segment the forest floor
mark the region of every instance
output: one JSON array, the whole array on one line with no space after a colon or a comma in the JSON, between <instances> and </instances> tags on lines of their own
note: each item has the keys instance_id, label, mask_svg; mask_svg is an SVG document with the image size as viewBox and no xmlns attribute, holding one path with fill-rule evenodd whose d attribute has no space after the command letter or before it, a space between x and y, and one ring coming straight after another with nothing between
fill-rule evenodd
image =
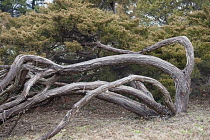
<instances>
[{"instance_id":1,"label":"forest floor","mask_svg":"<svg viewBox=\"0 0 210 140\"><path fill-rule=\"evenodd\" d=\"M105 102L98 99L94 99L85 107L80 110L80 111L62 131L52 138L52 140L210 140L210 95L205 97L191 97L190 100L188 113L184 113L165 120L158 118L147 120L142 119L130 112L114 104ZM46 105L32 109L23 114L19 120L16 126L9 136L5 136L14 123L15 125L15 119L5 122L5 124L0 127L0 139L5 140L29 140L38 138L42 134L53 128L62 118L75 102L79 100L82 96L71 96L71 98L62 97L59 99L54 99L53 101Z\"/></svg>"}]
</instances>

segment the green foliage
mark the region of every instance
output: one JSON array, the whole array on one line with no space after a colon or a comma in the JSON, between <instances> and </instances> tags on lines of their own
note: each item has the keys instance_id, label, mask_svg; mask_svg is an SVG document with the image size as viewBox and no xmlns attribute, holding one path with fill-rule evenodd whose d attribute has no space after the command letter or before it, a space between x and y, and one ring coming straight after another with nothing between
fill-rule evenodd
<instances>
[{"instance_id":1,"label":"green foliage","mask_svg":"<svg viewBox=\"0 0 210 140\"><path fill-rule=\"evenodd\" d=\"M34 54L39 55L47 54L49 55L59 48L62 48L63 51L72 52L76 51L75 47L75 42L83 43L88 42L87 38L89 37L97 36L102 43L108 44L112 44L114 47L128 49L139 47L139 43L140 37L136 31L138 30L139 20L137 19L130 20L126 15L116 15L109 12L105 12L97 8L94 8L93 5L85 2L81 3L79 1L69 0L56 0L53 4L49 4L47 8L41 6L39 13L31 12L27 13L27 14L17 18L11 18L8 14L2 13L0 14L2 27L1 29L0 40L3 45L8 49L12 49L14 56L13 54L13 58L21 52L37 52ZM51 56L46 56L49 58Z\"/></svg>"},{"instance_id":2,"label":"green foliage","mask_svg":"<svg viewBox=\"0 0 210 140\"><path fill-rule=\"evenodd\" d=\"M209 75L210 77L210 60L205 60L201 62L197 64L197 65L200 70L200 71L202 74L203 75L204 75L207 79Z\"/></svg>"},{"instance_id":3,"label":"green foliage","mask_svg":"<svg viewBox=\"0 0 210 140\"><path fill-rule=\"evenodd\" d=\"M133 17L134 15L134 13L133 12L138 1L139 0L84 0L82 1L87 1L94 4L94 6L101 9L105 11L110 11L114 12L114 11L118 14L126 14L130 17Z\"/></svg>"},{"instance_id":4,"label":"green foliage","mask_svg":"<svg viewBox=\"0 0 210 140\"><path fill-rule=\"evenodd\" d=\"M25 13L27 10L27 5L26 0L1 0L0 3L0 10L3 12L9 12L13 17L18 16L21 14Z\"/></svg>"},{"instance_id":5,"label":"green foliage","mask_svg":"<svg viewBox=\"0 0 210 140\"><path fill-rule=\"evenodd\" d=\"M210 6L206 6L208 7L204 7L202 10L193 12L188 15L187 19L189 22L188 27L185 31L187 35L192 41L195 51L195 57L198 58L199 58L196 64L196 68L194 70L192 77L193 82L198 85L194 87L193 88L193 92L199 92L200 94L204 93L209 92L208 86L208 82L210 74Z\"/></svg>"},{"instance_id":6,"label":"green foliage","mask_svg":"<svg viewBox=\"0 0 210 140\"><path fill-rule=\"evenodd\" d=\"M192 1L186 0L177 0L179 1L171 0L139 0L137 6L135 10L135 14L136 16L141 18L142 22L143 22L148 25L149 24L155 24L164 25L169 24L169 17L173 15L183 16L192 11L199 10L203 8L204 6L209 5L210 5L209 1L201 0L190 0Z\"/></svg>"},{"instance_id":7,"label":"green foliage","mask_svg":"<svg viewBox=\"0 0 210 140\"><path fill-rule=\"evenodd\" d=\"M167 88L171 95L171 97L174 97L176 92L175 87L174 81L173 80L170 76L165 74L161 74L161 78L159 80L166 88L167 86Z\"/></svg>"},{"instance_id":8,"label":"green foliage","mask_svg":"<svg viewBox=\"0 0 210 140\"><path fill-rule=\"evenodd\" d=\"M66 50L76 52L82 50L82 46L76 41L72 41L74 42L64 42L66 49Z\"/></svg>"},{"instance_id":9,"label":"green foliage","mask_svg":"<svg viewBox=\"0 0 210 140\"><path fill-rule=\"evenodd\" d=\"M199 80L199 79L201 76L200 72L197 66L195 66L191 75L191 78L194 80Z\"/></svg>"},{"instance_id":10,"label":"green foliage","mask_svg":"<svg viewBox=\"0 0 210 140\"><path fill-rule=\"evenodd\" d=\"M188 36L192 39L194 47L195 47L195 55L203 60L209 60L210 58L210 41L209 43L210 37L210 6L206 7L200 11L196 11L190 14L189 14L188 18L189 22L189 26L186 31Z\"/></svg>"},{"instance_id":11,"label":"green foliage","mask_svg":"<svg viewBox=\"0 0 210 140\"><path fill-rule=\"evenodd\" d=\"M100 75L98 75L98 79L103 80L101 81L106 81L110 82L116 80L117 79L116 76L117 78L116 72L117 71L115 71L110 67L106 67L102 69L100 69Z\"/></svg>"}]
</instances>

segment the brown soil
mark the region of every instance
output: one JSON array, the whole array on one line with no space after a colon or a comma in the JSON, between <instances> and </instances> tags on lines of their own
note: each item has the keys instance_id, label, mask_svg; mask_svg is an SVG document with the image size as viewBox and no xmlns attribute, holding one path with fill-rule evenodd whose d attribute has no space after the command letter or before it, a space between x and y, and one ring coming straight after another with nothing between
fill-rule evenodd
<instances>
[{"instance_id":1,"label":"brown soil","mask_svg":"<svg viewBox=\"0 0 210 140\"><path fill-rule=\"evenodd\" d=\"M163 120L159 118L149 120L144 120L140 118L134 114L114 104L105 102L97 99L93 99L89 105L80 110L76 117L73 118L67 127L54 137L51 139L56 140L186 140L210 140L210 96L204 97L195 97L191 97L189 107L188 113L178 115L174 117L167 120ZM0 135L1 135L0 139L9 140L29 140L38 138L42 134L53 128L62 118L75 102L79 100L82 96L71 96L70 98L62 97L59 99L54 100L48 104L44 106L35 108L28 111L22 115L16 126L9 137L5 137L5 135L15 122L15 118L7 122L1 126Z\"/></svg>"}]
</instances>

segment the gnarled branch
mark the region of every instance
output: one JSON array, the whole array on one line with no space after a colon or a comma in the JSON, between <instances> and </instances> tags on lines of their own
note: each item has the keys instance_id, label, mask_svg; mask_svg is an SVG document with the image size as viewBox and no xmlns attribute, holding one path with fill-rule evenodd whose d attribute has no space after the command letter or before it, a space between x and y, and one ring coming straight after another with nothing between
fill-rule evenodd
<instances>
[{"instance_id":1,"label":"gnarled branch","mask_svg":"<svg viewBox=\"0 0 210 140\"><path fill-rule=\"evenodd\" d=\"M187 108L190 91L190 77L194 64L194 57L192 44L190 42L187 37L181 36L164 40L146 48L139 52L135 52L131 51L113 48L113 47L104 45L98 42L86 44L84 45L91 45L117 53L121 53L121 55L116 55L99 58L79 63L68 65L60 65L43 57L31 55L18 55L11 66L4 66L0 67L4 69L9 69L6 76L3 76L0 82L0 95L21 88L22 93L18 96L12 97L0 106L0 120L3 121L12 117L23 111L28 109L37 104L47 99L58 96L79 93L87 92L87 94L78 102L68 112L61 122L59 123L55 129L44 135L39 139L46 139L51 137L58 133L68 122L80 108L88 103L93 97L97 97L118 104L131 111L141 116L146 117L154 115L167 116L174 115L178 113L187 111ZM128 65L132 64L147 65L158 68L172 77L175 83L176 92L175 97L175 103L173 103L169 93L165 87L161 83L154 79L148 77L133 75L120 79L110 83L101 81L91 82L65 83L57 81L63 76L75 74L99 68L103 66L118 65L122 65L124 64ZM184 46L186 52L187 62L186 67L182 70L170 63L157 57L142 54L154 50L166 45L172 44L174 43L178 43ZM144 86L144 82L150 83L161 91L165 104L161 105L154 100L151 93L147 94L145 93L150 91ZM137 89L122 85L128 82L132 82L135 81L140 82L140 89ZM33 95L30 91L30 88L37 83L45 86ZM141 103L130 99L116 93L125 93L136 97ZM5 73L5 71L0 71L1 75ZM56 85L51 88L50 90L51 85Z\"/></svg>"}]
</instances>

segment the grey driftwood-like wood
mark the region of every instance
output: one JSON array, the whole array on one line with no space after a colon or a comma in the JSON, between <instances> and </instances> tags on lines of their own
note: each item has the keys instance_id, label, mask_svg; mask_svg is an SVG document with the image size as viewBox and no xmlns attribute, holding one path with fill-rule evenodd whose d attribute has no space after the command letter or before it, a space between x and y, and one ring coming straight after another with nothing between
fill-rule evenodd
<instances>
[{"instance_id":1,"label":"grey driftwood-like wood","mask_svg":"<svg viewBox=\"0 0 210 140\"><path fill-rule=\"evenodd\" d=\"M48 99L58 96L62 96L74 94L81 94L86 95L72 107L58 125L53 129L39 138L37 139L49 139L58 133L61 129L65 127L73 116L94 97L110 102L115 103L140 116L147 118L153 116L170 117L182 112L186 112L187 110L190 91L190 86L191 82L190 75L192 72L194 65L194 52L192 44L187 37L182 36L166 39L146 48L139 52L136 52L114 48L110 46L105 45L98 42L94 43L84 44L90 46L97 47L120 54L121 55L116 55L104 57L69 65L60 65L48 59L39 56L29 55L18 55L11 66L5 65L0 66L1 71L0 72L0 95L3 99L6 94L9 99L5 98L0 105L0 117L1 123L20 113L24 112L34 106ZM125 65L131 64L148 65L158 68L172 77L174 81L176 90L175 97L175 102L173 102L169 92L167 90L162 84L155 79L143 76L134 75L130 75L121 79L111 82L100 81L90 82L60 83L59 79L65 76L69 76L103 67L103 66L118 65ZM181 70L172 64L157 57L144 54L146 53L174 43L179 43L185 48L187 61L186 66L183 70ZM161 104L155 101L150 91L145 87L144 83L149 83L155 86L163 96L164 104ZM36 84L40 84L44 87L35 93L31 91L31 87ZM138 88L131 87L123 85L130 82L138 84ZM131 95L138 99L138 102L122 95L121 93ZM14 96L13 97L12 92L17 92L20 93Z\"/></svg>"}]
</instances>

